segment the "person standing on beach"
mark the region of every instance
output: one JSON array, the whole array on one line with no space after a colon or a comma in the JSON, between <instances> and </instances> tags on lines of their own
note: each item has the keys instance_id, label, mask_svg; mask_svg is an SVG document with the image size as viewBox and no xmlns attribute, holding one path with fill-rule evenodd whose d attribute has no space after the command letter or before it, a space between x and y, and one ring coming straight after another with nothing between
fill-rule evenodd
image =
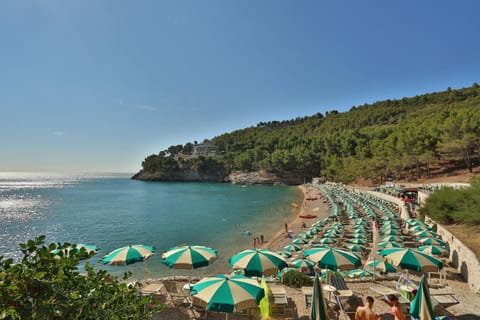
<instances>
[{"instance_id":1,"label":"person standing on beach","mask_svg":"<svg viewBox=\"0 0 480 320\"><path fill-rule=\"evenodd\" d=\"M373 311L373 305L374 301L373 297L367 295L365 303L365 306L359 306L356 311L355 318L355 320L378 320L382 319Z\"/></svg>"},{"instance_id":2,"label":"person standing on beach","mask_svg":"<svg viewBox=\"0 0 480 320\"><path fill-rule=\"evenodd\" d=\"M264 237L262 233L260 236L260 241L263 245L264 241Z\"/></svg>"},{"instance_id":3,"label":"person standing on beach","mask_svg":"<svg viewBox=\"0 0 480 320\"><path fill-rule=\"evenodd\" d=\"M395 320L405 320L406 318L404 314L400 308L399 307L399 302L398 297L392 294L393 295L389 295L389 300L392 305L391 311L393 316L394 316Z\"/></svg>"}]
</instances>

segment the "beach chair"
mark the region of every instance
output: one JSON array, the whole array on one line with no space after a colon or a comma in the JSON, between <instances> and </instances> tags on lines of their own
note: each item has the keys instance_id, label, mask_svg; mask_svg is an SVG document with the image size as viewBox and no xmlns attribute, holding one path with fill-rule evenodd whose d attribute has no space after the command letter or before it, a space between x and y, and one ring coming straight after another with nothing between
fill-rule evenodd
<instances>
[{"instance_id":1,"label":"beach chair","mask_svg":"<svg viewBox=\"0 0 480 320\"><path fill-rule=\"evenodd\" d=\"M167 293L168 296L174 306L178 306L186 303L191 304L191 301L188 300L184 293L185 292L182 292L183 288L181 288L179 283L176 281L165 280L167 281L163 281L163 283L166 289Z\"/></svg>"},{"instance_id":2,"label":"beach chair","mask_svg":"<svg viewBox=\"0 0 480 320\"><path fill-rule=\"evenodd\" d=\"M346 297L350 297L354 295L353 291L349 289L343 277L337 276L332 276L329 281L330 285L336 288L335 296Z\"/></svg>"},{"instance_id":3,"label":"beach chair","mask_svg":"<svg viewBox=\"0 0 480 320\"><path fill-rule=\"evenodd\" d=\"M270 302L271 310L272 314L280 313L281 314L286 314L286 311L289 307L289 303L287 295L284 286L280 285L269 284L270 292L269 300Z\"/></svg>"}]
</instances>

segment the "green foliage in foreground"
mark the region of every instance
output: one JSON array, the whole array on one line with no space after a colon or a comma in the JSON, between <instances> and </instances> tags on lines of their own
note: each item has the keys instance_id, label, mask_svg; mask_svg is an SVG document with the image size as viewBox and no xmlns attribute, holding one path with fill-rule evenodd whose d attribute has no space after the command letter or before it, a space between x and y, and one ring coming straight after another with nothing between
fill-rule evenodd
<instances>
[{"instance_id":1,"label":"green foliage in foreground","mask_svg":"<svg viewBox=\"0 0 480 320\"><path fill-rule=\"evenodd\" d=\"M293 270L290 270L284 274L282 278L283 284L288 285L286 286L296 287L309 286L313 285L313 282L311 278L307 275L301 272Z\"/></svg>"},{"instance_id":2,"label":"green foliage in foreground","mask_svg":"<svg viewBox=\"0 0 480 320\"><path fill-rule=\"evenodd\" d=\"M80 259L90 257L84 248L78 252L71 250L69 256L59 255L53 255L51 251L57 249L64 250L69 244L57 245L52 243L48 247L44 245L45 236L41 236L33 240L19 244L23 255L21 262L14 264L12 260L0 256L0 319L150 319L153 313L161 310L163 306L154 301L152 297L139 296L137 292L138 288L129 288L103 270L95 271L86 263L86 274L82 275L78 272L77 266ZM124 279L128 277L126 272Z\"/></svg>"},{"instance_id":3,"label":"green foliage in foreground","mask_svg":"<svg viewBox=\"0 0 480 320\"><path fill-rule=\"evenodd\" d=\"M430 195L424 205L420 210L420 214L424 216L426 215L438 222L445 224L461 223L476 224L480 224L480 178L476 177L471 180L471 187L469 188L457 190L450 187L444 187Z\"/></svg>"}]
</instances>

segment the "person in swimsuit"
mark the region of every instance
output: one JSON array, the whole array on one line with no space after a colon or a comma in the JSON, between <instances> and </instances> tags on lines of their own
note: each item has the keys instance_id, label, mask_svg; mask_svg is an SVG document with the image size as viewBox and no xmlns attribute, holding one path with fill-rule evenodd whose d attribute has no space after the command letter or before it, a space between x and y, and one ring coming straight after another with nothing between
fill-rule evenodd
<instances>
[{"instance_id":1,"label":"person in swimsuit","mask_svg":"<svg viewBox=\"0 0 480 320\"><path fill-rule=\"evenodd\" d=\"M355 320L378 320L382 319L373 311L373 305L374 301L373 297L367 295L365 303L365 306L359 306L356 311L355 318Z\"/></svg>"}]
</instances>

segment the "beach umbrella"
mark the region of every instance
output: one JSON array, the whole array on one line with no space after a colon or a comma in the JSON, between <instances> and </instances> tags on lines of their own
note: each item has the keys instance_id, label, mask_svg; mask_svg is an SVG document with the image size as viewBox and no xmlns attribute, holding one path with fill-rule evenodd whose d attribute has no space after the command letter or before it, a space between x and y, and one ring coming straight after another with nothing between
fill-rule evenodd
<instances>
[{"instance_id":1,"label":"beach umbrella","mask_svg":"<svg viewBox=\"0 0 480 320\"><path fill-rule=\"evenodd\" d=\"M340 269L343 270L350 270L355 268L361 265L360 257L353 253L347 251L329 247L325 247L323 248L315 248L304 251L304 256L310 260L315 262L320 268L334 270Z\"/></svg>"},{"instance_id":2,"label":"beach umbrella","mask_svg":"<svg viewBox=\"0 0 480 320\"><path fill-rule=\"evenodd\" d=\"M425 320L435 320L434 310L430 295L429 290L428 284L425 278L425 275L422 275L419 285L418 290L415 296L410 305L410 314L412 319Z\"/></svg>"},{"instance_id":3,"label":"beach umbrella","mask_svg":"<svg viewBox=\"0 0 480 320\"><path fill-rule=\"evenodd\" d=\"M153 255L156 250L154 247L143 245L130 245L114 250L103 257L100 261L105 265L127 265L147 260L151 256Z\"/></svg>"},{"instance_id":4,"label":"beach umbrella","mask_svg":"<svg viewBox=\"0 0 480 320\"><path fill-rule=\"evenodd\" d=\"M299 238L295 239L291 242L294 244L304 244L308 243L308 240L302 238Z\"/></svg>"},{"instance_id":5,"label":"beach umbrella","mask_svg":"<svg viewBox=\"0 0 480 320\"><path fill-rule=\"evenodd\" d=\"M411 225L417 225L421 223L418 219L412 218L405 220L405 222Z\"/></svg>"},{"instance_id":6,"label":"beach umbrella","mask_svg":"<svg viewBox=\"0 0 480 320\"><path fill-rule=\"evenodd\" d=\"M436 245L445 246L446 244L445 242L439 239L435 238L422 238L417 240L424 245Z\"/></svg>"},{"instance_id":7,"label":"beach umbrella","mask_svg":"<svg viewBox=\"0 0 480 320\"><path fill-rule=\"evenodd\" d=\"M381 237L381 241L387 241L402 242L404 241L404 237L395 235L386 235Z\"/></svg>"},{"instance_id":8,"label":"beach umbrella","mask_svg":"<svg viewBox=\"0 0 480 320\"><path fill-rule=\"evenodd\" d=\"M401 228L397 225L393 224L388 224L383 226L382 225L381 231L384 231L397 230Z\"/></svg>"},{"instance_id":9,"label":"beach umbrella","mask_svg":"<svg viewBox=\"0 0 480 320\"><path fill-rule=\"evenodd\" d=\"M431 231L427 230L422 230L424 231L419 231L414 233L415 236L417 237L421 237L421 238L425 237L429 237L438 238L439 236L439 235Z\"/></svg>"},{"instance_id":10,"label":"beach umbrella","mask_svg":"<svg viewBox=\"0 0 480 320\"><path fill-rule=\"evenodd\" d=\"M265 275L267 276L276 274L280 270L286 267L287 263L284 257L266 249L247 249L235 255L229 259L229 264L232 269L243 269L246 276L260 276Z\"/></svg>"},{"instance_id":11,"label":"beach umbrella","mask_svg":"<svg viewBox=\"0 0 480 320\"><path fill-rule=\"evenodd\" d=\"M289 265L293 267L302 269L303 268L312 268L315 266L315 262L310 261L312 260L307 259L303 258L305 259L296 259Z\"/></svg>"},{"instance_id":12,"label":"beach umbrella","mask_svg":"<svg viewBox=\"0 0 480 320\"><path fill-rule=\"evenodd\" d=\"M383 237L384 236L389 235L393 235L400 236L401 235L401 231L399 230L395 230L391 229L393 230L382 230L380 231Z\"/></svg>"},{"instance_id":13,"label":"beach umbrella","mask_svg":"<svg viewBox=\"0 0 480 320\"><path fill-rule=\"evenodd\" d=\"M403 248L404 246L403 244L392 241L386 241L378 243L378 246L382 248L382 249L399 248Z\"/></svg>"},{"instance_id":14,"label":"beach umbrella","mask_svg":"<svg viewBox=\"0 0 480 320\"><path fill-rule=\"evenodd\" d=\"M333 238L328 238L328 237L326 238L322 238L317 240L316 242L320 244L332 244L337 243L337 240Z\"/></svg>"},{"instance_id":15,"label":"beach umbrella","mask_svg":"<svg viewBox=\"0 0 480 320\"><path fill-rule=\"evenodd\" d=\"M277 251L277 255L278 254L287 258L290 258L292 256L291 252L283 251Z\"/></svg>"},{"instance_id":16,"label":"beach umbrella","mask_svg":"<svg viewBox=\"0 0 480 320\"><path fill-rule=\"evenodd\" d=\"M413 225L415 226L410 226L409 225L408 230L412 232L426 231L430 231L432 230L422 225Z\"/></svg>"},{"instance_id":17,"label":"beach umbrella","mask_svg":"<svg viewBox=\"0 0 480 320\"><path fill-rule=\"evenodd\" d=\"M378 271L387 273L396 272L396 268L391 264L383 260L375 260L371 261L367 261L366 265L365 263L365 268L368 269L373 269L378 270Z\"/></svg>"},{"instance_id":18,"label":"beach umbrella","mask_svg":"<svg viewBox=\"0 0 480 320\"><path fill-rule=\"evenodd\" d=\"M417 249L420 251L427 254L431 255L444 256L448 256L449 254L449 250L441 246L433 245L424 245L426 246L421 246Z\"/></svg>"},{"instance_id":19,"label":"beach umbrella","mask_svg":"<svg viewBox=\"0 0 480 320\"><path fill-rule=\"evenodd\" d=\"M393 248L380 251L380 255L382 255L386 261L397 267L399 267L403 269L407 269L419 272L436 272L443 268L442 262L431 256L417 250L413 250L409 248Z\"/></svg>"},{"instance_id":20,"label":"beach umbrella","mask_svg":"<svg viewBox=\"0 0 480 320\"><path fill-rule=\"evenodd\" d=\"M354 244L345 244L344 247L355 252L361 252L359 251L365 252L367 251L366 247L362 246L364 245Z\"/></svg>"},{"instance_id":21,"label":"beach umbrella","mask_svg":"<svg viewBox=\"0 0 480 320\"><path fill-rule=\"evenodd\" d=\"M353 270L352 270L345 272L346 275L351 278L360 278L365 277L372 276L373 272L367 270L361 269L355 269Z\"/></svg>"},{"instance_id":22,"label":"beach umbrella","mask_svg":"<svg viewBox=\"0 0 480 320\"><path fill-rule=\"evenodd\" d=\"M257 307L260 301L265 295L264 290L256 280L240 275L229 276L221 275L204 278L192 286L191 290L192 298L192 304L198 306L202 307L210 311L225 312L229 313L242 311L243 310Z\"/></svg>"},{"instance_id":23,"label":"beach umbrella","mask_svg":"<svg viewBox=\"0 0 480 320\"><path fill-rule=\"evenodd\" d=\"M305 233L301 233L303 234L299 234L298 237L299 238L307 239L311 239L313 236L310 235Z\"/></svg>"},{"instance_id":24,"label":"beach umbrella","mask_svg":"<svg viewBox=\"0 0 480 320\"><path fill-rule=\"evenodd\" d=\"M298 251L302 250L302 247L298 246L300 245L295 244L290 244L292 245L288 245L284 247L284 251L289 252L294 251Z\"/></svg>"},{"instance_id":25,"label":"beach umbrella","mask_svg":"<svg viewBox=\"0 0 480 320\"><path fill-rule=\"evenodd\" d=\"M207 266L217 260L217 251L211 248L203 246L194 245L192 246L186 245L171 248L166 252L162 254L162 263L166 265L171 268L178 269L185 269L190 270L198 268Z\"/></svg>"},{"instance_id":26,"label":"beach umbrella","mask_svg":"<svg viewBox=\"0 0 480 320\"><path fill-rule=\"evenodd\" d=\"M368 236L363 233L353 233L355 234L351 234L351 238L364 239L368 237Z\"/></svg>"},{"instance_id":27,"label":"beach umbrella","mask_svg":"<svg viewBox=\"0 0 480 320\"><path fill-rule=\"evenodd\" d=\"M349 239L348 242L351 243L355 244L359 244L363 245L366 244L366 241L362 239L357 239L353 238L355 239Z\"/></svg>"},{"instance_id":28,"label":"beach umbrella","mask_svg":"<svg viewBox=\"0 0 480 320\"><path fill-rule=\"evenodd\" d=\"M323 296L321 283L317 273L314 282L314 286L312 298L311 310L310 315L310 319L315 320L328 320L328 314L327 310Z\"/></svg>"},{"instance_id":29,"label":"beach umbrella","mask_svg":"<svg viewBox=\"0 0 480 320\"><path fill-rule=\"evenodd\" d=\"M82 248L88 255L92 253L96 253L99 249L98 247L94 245L80 244L74 244L68 246L63 249L56 249L51 251L51 253L55 255L59 255L62 252L64 256L68 256L71 252L79 253L82 252ZM81 259L83 258L85 257L81 257Z\"/></svg>"}]
</instances>

